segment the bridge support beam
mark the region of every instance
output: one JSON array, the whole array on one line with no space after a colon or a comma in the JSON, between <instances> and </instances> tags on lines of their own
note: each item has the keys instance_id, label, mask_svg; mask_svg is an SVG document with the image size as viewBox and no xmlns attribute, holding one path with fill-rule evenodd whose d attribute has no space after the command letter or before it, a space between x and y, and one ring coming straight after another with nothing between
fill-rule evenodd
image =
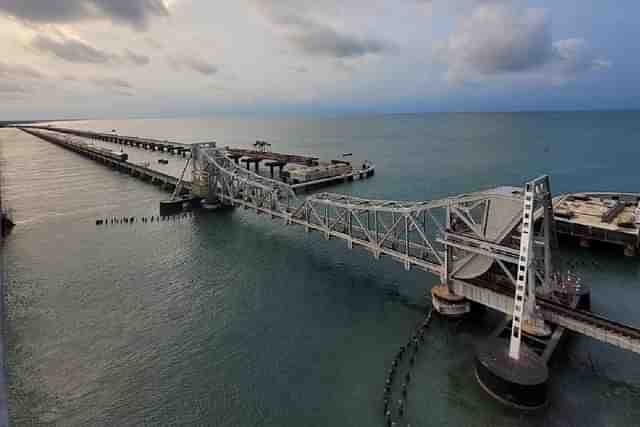
<instances>
[{"instance_id":1,"label":"bridge support beam","mask_svg":"<svg viewBox=\"0 0 640 427\"><path fill-rule=\"evenodd\" d=\"M471 304L465 297L455 292L451 278L451 247L445 242L445 246L441 277L441 284L432 288L431 294L433 306L439 314L449 318L458 318L468 314L471 310ZM451 230L451 210L447 208L445 214L445 230ZM449 238L445 235L445 240Z\"/></svg>"}]
</instances>

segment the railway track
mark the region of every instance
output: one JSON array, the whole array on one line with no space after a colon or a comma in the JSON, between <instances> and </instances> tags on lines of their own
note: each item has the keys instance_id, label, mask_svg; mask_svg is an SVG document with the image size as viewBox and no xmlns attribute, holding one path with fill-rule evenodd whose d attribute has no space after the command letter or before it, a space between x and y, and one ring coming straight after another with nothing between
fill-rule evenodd
<instances>
[{"instance_id":1,"label":"railway track","mask_svg":"<svg viewBox=\"0 0 640 427\"><path fill-rule=\"evenodd\" d=\"M601 315L569 307L563 304L544 298L537 297L538 305L544 310L553 312L563 316L569 317L578 321L591 324L596 327L604 330L610 333L618 334L627 337L640 341L640 328L633 327L607 318Z\"/></svg>"},{"instance_id":2,"label":"railway track","mask_svg":"<svg viewBox=\"0 0 640 427\"><path fill-rule=\"evenodd\" d=\"M602 315L571 307L553 300L548 297L537 295L536 300L537 305L541 308L543 316L546 320L572 331L607 343L640 354L640 328L628 325L618 321L612 320ZM478 287L482 287L512 300L514 296L514 288L497 280L472 279L469 283Z\"/></svg>"}]
</instances>

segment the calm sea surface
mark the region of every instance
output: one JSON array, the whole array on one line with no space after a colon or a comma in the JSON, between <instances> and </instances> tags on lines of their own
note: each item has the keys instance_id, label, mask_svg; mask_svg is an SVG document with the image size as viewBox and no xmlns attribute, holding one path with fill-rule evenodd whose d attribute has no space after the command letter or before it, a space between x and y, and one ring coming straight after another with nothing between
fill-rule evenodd
<instances>
[{"instance_id":1,"label":"calm sea surface","mask_svg":"<svg viewBox=\"0 0 640 427\"><path fill-rule=\"evenodd\" d=\"M2 247L8 277L10 410L15 425L107 426L162 425L227 426L383 426L382 397L385 376L396 349L406 341L430 304L422 296L437 280L426 273L404 271L400 265L387 260L377 262L360 250L349 251L343 241L329 241L242 210L202 214L172 222L96 227L95 218L155 215L165 194L157 188L104 167L78 155L15 130L0 130L4 197L19 223ZM258 138L272 142L276 151L314 154L335 159L345 151L377 163L376 177L330 189L366 197L423 200L501 185L516 185L543 173L551 174L554 192L597 190L640 192L640 113L591 113L400 115L338 118L269 118L225 116L211 118L72 122L68 126L188 142L216 140L220 145L248 146ZM487 397L475 381L472 366L475 344L481 342L499 318L489 314L477 321L454 324L435 320L413 371L406 420L413 426L631 426L640 421L640 357L582 337L571 338L552 363L551 404L533 415L507 410ZM613 318L640 326L640 260L622 257L622 249L585 251L569 245L558 254L582 263L581 275L592 288L593 310ZM170 155L170 163L179 169L178 159Z\"/></svg>"}]
</instances>

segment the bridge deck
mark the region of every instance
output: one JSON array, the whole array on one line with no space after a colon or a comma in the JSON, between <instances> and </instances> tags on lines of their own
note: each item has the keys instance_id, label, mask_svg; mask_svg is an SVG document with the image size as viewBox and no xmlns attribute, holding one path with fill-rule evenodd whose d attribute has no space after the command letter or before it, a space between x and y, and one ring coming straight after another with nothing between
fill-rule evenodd
<instances>
[{"instance_id":1,"label":"bridge deck","mask_svg":"<svg viewBox=\"0 0 640 427\"><path fill-rule=\"evenodd\" d=\"M257 161L268 160L283 163L293 163L307 165L319 160L317 157L287 154L274 152L267 152L254 150L226 147L226 149L232 158L236 158L247 157Z\"/></svg>"},{"instance_id":2,"label":"bridge deck","mask_svg":"<svg viewBox=\"0 0 640 427\"><path fill-rule=\"evenodd\" d=\"M170 147L173 149L183 149L190 150L190 144L186 144L173 141L122 135L115 133L107 133L82 130L61 127L43 126L20 126L21 129L28 128L47 131L56 132L83 137L105 140L116 142L129 142L143 144L149 144L165 148Z\"/></svg>"}]
</instances>

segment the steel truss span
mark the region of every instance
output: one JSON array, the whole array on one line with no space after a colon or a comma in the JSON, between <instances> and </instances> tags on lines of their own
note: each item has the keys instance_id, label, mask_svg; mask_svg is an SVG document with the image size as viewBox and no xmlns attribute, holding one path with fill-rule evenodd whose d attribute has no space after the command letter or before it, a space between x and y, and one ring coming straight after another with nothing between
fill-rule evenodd
<instances>
[{"instance_id":1,"label":"steel truss span","mask_svg":"<svg viewBox=\"0 0 640 427\"><path fill-rule=\"evenodd\" d=\"M429 201L415 202L365 199L342 194L320 193L303 198L297 196L291 186L279 181L264 177L239 166L220 149L204 144L192 148L194 163L194 186L198 180L206 183L208 204L243 207L282 221L287 225L300 225L307 231L319 231L325 238L345 240L349 248L362 247L376 259L384 255L401 263L405 269L417 268L437 275L450 289L475 302L492 301L489 306L508 314L516 313L522 319L545 319L568 329L640 354L640 330L569 308L549 307L544 298L536 305L536 296L545 297L551 270L552 222L551 199L547 176L531 181L540 190L535 194L516 187L504 187ZM491 269L496 269L514 289L514 298L473 283ZM535 219L542 219L544 239L530 226ZM521 243L527 246L528 258L524 278L521 248ZM522 209L530 201L526 197L534 197L538 203L535 209ZM527 241L522 243L523 217L532 220L526 223Z\"/></svg>"},{"instance_id":2,"label":"steel truss span","mask_svg":"<svg viewBox=\"0 0 640 427\"><path fill-rule=\"evenodd\" d=\"M350 248L356 245L367 249L376 258L385 255L402 262L407 270L413 266L439 275L443 274L445 246L442 241L445 236L447 209L454 211L460 228L469 228L477 239L484 241L494 230L487 230L488 205L493 200L504 200L521 205L521 196L505 192L478 192L434 201L414 202L364 199L335 193L319 193L302 199L298 197L290 186L282 182L267 178L239 166L225 154L223 149L197 147L194 158L201 168L194 168L194 173L207 177L209 190L207 202L249 208L282 220L287 224L296 224L304 226L306 230L321 232L327 239L334 238L345 240Z\"/></svg>"}]
</instances>

